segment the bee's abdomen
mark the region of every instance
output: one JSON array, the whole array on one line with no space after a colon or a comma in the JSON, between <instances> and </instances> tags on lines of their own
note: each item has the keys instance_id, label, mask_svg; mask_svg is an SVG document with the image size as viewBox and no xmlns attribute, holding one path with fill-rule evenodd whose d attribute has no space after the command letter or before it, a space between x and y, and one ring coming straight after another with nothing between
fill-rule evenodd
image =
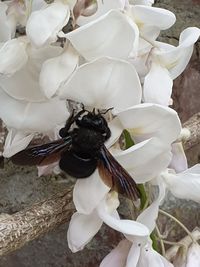
<instances>
[{"instance_id":1,"label":"bee's abdomen","mask_svg":"<svg viewBox=\"0 0 200 267\"><path fill-rule=\"evenodd\" d=\"M97 166L97 160L93 158L87 156L86 154L81 156L77 154L72 151L67 151L62 154L59 164L60 168L68 174L76 178L86 178L90 176L95 170Z\"/></svg>"}]
</instances>

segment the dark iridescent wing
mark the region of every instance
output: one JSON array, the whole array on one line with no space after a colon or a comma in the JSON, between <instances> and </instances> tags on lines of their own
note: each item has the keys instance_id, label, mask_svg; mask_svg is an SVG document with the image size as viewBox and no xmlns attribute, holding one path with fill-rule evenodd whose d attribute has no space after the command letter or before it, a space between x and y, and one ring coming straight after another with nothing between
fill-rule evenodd
<instances>
[{"instance_id":1,"label":"dark iridescent wing","mask_svg":"<svg viewBox=\"0 0 200 267\"><path fill-rule=\"evenodd\" d=\"M70 148L72 141L71 135L66 137L52 142L51 142L41 145L40 145L29 147L19 152L13 156L12 155L11 159L14 164L21 165L27 165L31 166L36 165L41 165L39 166L47 165L59 160L62 153Z\"/></svg>"},{"instance_id":2,"label":"dark iridescent wing","mask_svg":"<svg viewBox=\"0 0 200 267\"><path fill-rule=\"evenodd\" d=\"M104 145L100 150L100 154L98 162L98 169L101 177L105 184L111 188L124 196L129 198L133 200L137 200L140 196L140 194L136 184L132 177L129 174L118 162L107 149Z\"/></svg>"}]
</instances>

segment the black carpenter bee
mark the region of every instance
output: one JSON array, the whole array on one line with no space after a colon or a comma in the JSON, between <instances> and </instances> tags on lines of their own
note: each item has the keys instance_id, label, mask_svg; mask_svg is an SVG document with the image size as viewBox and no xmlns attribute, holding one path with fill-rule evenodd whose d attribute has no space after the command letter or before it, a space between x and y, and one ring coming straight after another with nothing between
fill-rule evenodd
<instances>
[{"instance_id":1,"label":"black carpenter bee","mask_svg":"<svg viewBox=\"0 0 200 267\"><path fill-rule=\"evenodd\" d=\"M106 120L100 111L96 112L95 108L91 113L83 108L75 116L74 110L64 126L59 132L61 139L41 145L29 147L12 156L11 159L14 164L25 165L47 165L59 160L59 165L62 170L73 177L80 178L84 178L88 177L98 168L100 176L107 186L121 194L133 200L137 200L140 195L136 184L133 179L128 173L115 159L107 149L103 143L110 138L111 133Z\"/></svg>"}]
</instances>

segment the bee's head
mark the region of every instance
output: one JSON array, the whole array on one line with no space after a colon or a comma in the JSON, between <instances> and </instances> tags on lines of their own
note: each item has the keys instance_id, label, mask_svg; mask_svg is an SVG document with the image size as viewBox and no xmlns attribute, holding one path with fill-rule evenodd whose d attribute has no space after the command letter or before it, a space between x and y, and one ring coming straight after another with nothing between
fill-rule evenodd
<instances>
[{"instance_id":1,"label":"bee's head","mask_svg":"<svg viewBox=\"0 0 200 267\"><path fill-rule=\"evenodd\" d=\"M92 129L96 131L101 133L101 134L106 136L106 139L110 137L110 130L107 123L106 119L104 118L102 114L106 114L104 113L106 112L102 113L98 110L97 111L94 108L92 112L88 111L86 111L87 113L81 117L76 121L76 124L80 127L84 127L90 129Z\"/></svg>"}]
</instances>

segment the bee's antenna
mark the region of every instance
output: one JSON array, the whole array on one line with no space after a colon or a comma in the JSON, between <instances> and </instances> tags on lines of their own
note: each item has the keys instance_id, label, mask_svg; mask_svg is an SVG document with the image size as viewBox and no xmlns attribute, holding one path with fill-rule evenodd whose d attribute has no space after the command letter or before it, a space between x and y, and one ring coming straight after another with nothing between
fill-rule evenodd
<instances>
[{"instance_id":1,"label":"bee's antenna","mask_svg":"<svg viewBox=\"0 0 200 267\"><path fill-rule=\"evenodd\" d=\"M85 109L85 105L83 103L79 104L81 105L82 110L87 111Z\"/></svg>"},{"instance_id":2,"label":"bee's antenna","mask_svg":"<svg viewBox=\"0 0 200 267\"><path fill-rule=\"evenodd\" d=\"M111 110L115 108L113 107L112 107L108 109L102 112L101 112L98 110L99 113L104 115L105 114Z\"/></svg>"}]
</instances>

